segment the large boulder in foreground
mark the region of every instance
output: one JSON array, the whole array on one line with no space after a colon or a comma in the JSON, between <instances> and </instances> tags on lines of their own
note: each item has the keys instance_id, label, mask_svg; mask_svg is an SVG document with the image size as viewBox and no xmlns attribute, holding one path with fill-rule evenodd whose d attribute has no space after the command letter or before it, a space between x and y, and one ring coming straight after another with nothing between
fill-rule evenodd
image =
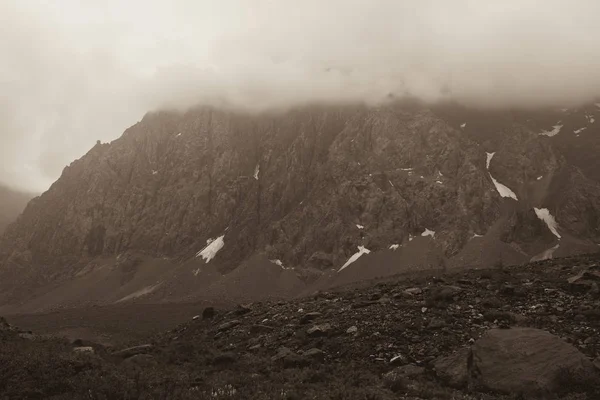
<instances>
[{"instance_id":1,"label":"large boulder in foreground","mask_svg":"<svg viewBox=\"0 0 600 400\"><path fill-rule=\"evenodd\" d=\"M471 379L475 385L482 389L506 393L552 393L562 385L586 385L596 374L592 362L577 349L556 336L543 330L528 328L515 328L511 329L493 329L485 333L472 347Z\"/></svg>"}]
</instances>

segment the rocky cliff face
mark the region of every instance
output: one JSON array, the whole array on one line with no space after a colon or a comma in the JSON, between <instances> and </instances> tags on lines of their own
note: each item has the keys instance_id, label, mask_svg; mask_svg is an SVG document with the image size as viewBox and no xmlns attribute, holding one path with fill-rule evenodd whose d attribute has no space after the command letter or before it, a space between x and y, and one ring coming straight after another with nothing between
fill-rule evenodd
<instances>
[{"instance_id":1,"label":"rocky cliff face","mask_svg":"<svg viewBox=\"0 0 600 400\"><path fill-rule=\"evenodd\" d=\"M486 113L445 105L430 109L415 105L395 104L372 109L360 106L312 106L281 113L250 115L201 107L183 114L165 112L151 113L110 144L97 144L88 154L66 167L60 179L45 193L31 202L21 217L0 239L0 274L5 302L19 298L14 287L42 287L51 282L64 282L90 273L101 260L127 275L111 258L134 252L149 257L169 259L177 272L157 279L164 297L181 297L180 287L191 294L203 285L190 285L189 280L203 281L208 264L211 277L231 272L256 253L281 269L293 268L305 282L339 269L362 247L365 260L377 253L396 253L392 269L420 267L443 268L468 264L513 263L525 261L556 246L554 254L597 251L600 240L600 174L586 162L600 141L600 132L588 117L588 129L571 139L540 134L560 110L540 114ZM598 115L600 125L600 108L581 111L586 115ZM347 268L370 270L364 261ZM540 218L542 208L553 220ZM589 146L569 145L580 139ZM359 280L362 272L353 271Z\"/></svg>"}]
</instances>

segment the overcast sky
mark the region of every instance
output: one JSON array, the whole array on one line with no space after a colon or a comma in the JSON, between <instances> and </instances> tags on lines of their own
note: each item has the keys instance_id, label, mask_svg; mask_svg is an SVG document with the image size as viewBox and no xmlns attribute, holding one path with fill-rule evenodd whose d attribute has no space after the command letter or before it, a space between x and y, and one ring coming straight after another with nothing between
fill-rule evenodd
<instances>
[{"instance_id":1,"label":"overcast sky","mask_svg":"<svg viewBox=\"0 0 600 400\"><path fill-rule=\"evenodd\" d=\"M263 109L316 101L377 100L390 93L410 93L426 100L436 100L443 85L450 88L455 99L467 103L507 106L559 105L588 100L600 94L600 1L596 0L146 0L0 0L0 182L24 189L43 191L59 176L64 166L85 153L98 140L111 141L140 119L146 111L167 106L184 107L199 103L226 102L236 106Z\"/></svg>"}]
</instances>

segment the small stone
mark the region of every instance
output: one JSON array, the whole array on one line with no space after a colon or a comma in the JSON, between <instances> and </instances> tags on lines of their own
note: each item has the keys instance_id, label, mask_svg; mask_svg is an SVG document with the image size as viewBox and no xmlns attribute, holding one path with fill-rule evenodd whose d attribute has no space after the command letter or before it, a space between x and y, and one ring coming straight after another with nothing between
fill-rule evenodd
<instances>
[{"instance_id":1,"label":"small stone","mask_svg":"<svg viewBox=\"0 0 600 400\"><path fill-rule=\"evenodd\" d=\"M77 347L73 348L73 351L77 353L94 353L94 351L93 347L89 346L80 346L82 347Z\"/></svg>"},{"instance_id":2,"label":"small stone","mask_svg":"<svg viewBox=\"0 0 600 400\"><path fill-rule=\"evenodd\" d=\"M404 293L411 295L417 295L422 294L422 289L417 287L413 287L415 288L409 288L404 290Z\"/></svg>"},{"instance_id":3,"label":"small stone","mask_svg":"<svg viewBox=\"0 0 600 400\"><path fill-rule=\"evenodd\" d=\"M428 309L427 307L422 307L421 310L422 313L426 313Z\"/></svg>"},{"instance_id":4,"label":"small stone","mask_svg":"<svg viewBox=\"0 0 600 400\"><path fill-rule=\"evenodd\" d=\"M250 332L253 333L266 333L270 332L274 329L273 327L261 324L255 324L257 325L252 325L250 328Z\"/></svg>"},{"instance_id":5,"label":"small stone","mask_svg":"<svg viewBox=\"0 0 600 400\"><path fill-rule=\"evenodd\" d=\"M201 317L198 315L197 315L193 317L192 320L197 320Z\"/></svg>"},{"instance_id":6,"label":"small stone","mask_svg":"<svg viewBox=\"0 0 600 400\"><path fill-rule=\"evenodd\" d=\"M358 329L356 326L352 326L348 328L346 332L348 334L352 334L357 333Z\"/></svg>"},{"instance_id":7,"label":"small stone","mask_svg":"<svg viewBox=\"0 0 600 400\"><path fill-rule=\"evenodd\" d=\"M312 337L315 337L326 336L328 333L332 328L331 324L327 323L326 324L316 325L312 327L307 330L307 334Z\"/></svg>"},{"instance_id":8,"label":"small stone","mask_svg":"<svg viewBox=\"0 0 600 400\"><path fill-rule=\"evenodd\" d=\"M427 326L428 329L438 329L442 328L446 326L446 322L439 318L432 318L428 325Z\"/></svg>"},{"instance_id":9,"label":"small stone","mask_svg":"<svg viewBox=\"0 0 600 400\"><path fill-rule=\"evenodd\" d=\"M390 360L390 364L393 365L403 365L407 363L407 358L402 355L397 355Z\"/></svg>"},{"instance_id":10,"label":"small stone","mask_svg":"<svg viewBox=\"0 0 600 400\"><path fill-rule=\"evenodd\" d=\"M233 321L229 321L222 324L217 328L218 332L224 332L233 328L241 324L242 323L238 320L231 320Z\"/></svg>"}]
</instances>

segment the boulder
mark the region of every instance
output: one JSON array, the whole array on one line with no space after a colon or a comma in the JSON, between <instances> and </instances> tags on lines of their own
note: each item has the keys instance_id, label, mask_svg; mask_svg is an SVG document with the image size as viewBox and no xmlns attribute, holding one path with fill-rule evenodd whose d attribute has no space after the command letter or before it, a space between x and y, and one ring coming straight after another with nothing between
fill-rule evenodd
<instances>
[{"instance_id":1,"label":"boulder","mask_svg":"<svg viewBox=\"0 0 600 400\"><path fill-rule=\"evenodd\" d=\"M589 378L595 374L592 362L577 349L551 333L542 330L530 328L515 328L511 329L492 329L485 333L472 347L472 377L477 386L486 390L505 393L549 393L554 391L564 384L564 379L568 376L570 385L585 384Z\"/></svg>"},{"instance_id":2,"label":"boulder","mask_svg":"<svg viewBox=\"0 0 600 400\"><path fill-rule=\"evenodd\" d=\"M462 388L467 385L469 376L469 358L471 355L471 348L463 348L453 353L453 354L436 359L433 364L436 375L440 380L449 386L457 388Z\"/></svg>"},{"instance_id":3,"label":"boulder","mask_svg":"<svg viewBox=\"0 0 600 400\"><path fill-rule=\"evenodd\" d=\"M147 354L153 350L154 346L150 344L144 344L146 345L142 345L128 348L118 351L114 352L113 355L116 356L123 358L127 358L132 357L139 354Z\"/></svg>"}]
</instances>

